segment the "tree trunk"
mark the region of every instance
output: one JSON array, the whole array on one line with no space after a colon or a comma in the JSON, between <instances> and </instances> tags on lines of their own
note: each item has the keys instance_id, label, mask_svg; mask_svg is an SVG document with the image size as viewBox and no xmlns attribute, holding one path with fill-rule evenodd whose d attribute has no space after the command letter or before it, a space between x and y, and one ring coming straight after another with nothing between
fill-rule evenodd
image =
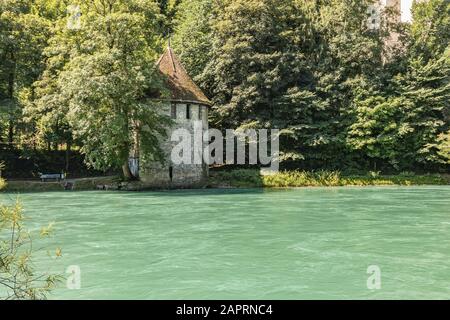
<instances>
[{"instance_id":1,"label":"tree trunk","mask_svg":"<svg viewBox=\"0 0 450 320\"><path fill-rule=\"evenodd\" d=\"M140 137L139 133L137 129L138 125L136 125L133 134L133 151L132 149L133 156L134 158L139 159L140 155Z\"/></svg>"},{"instance_id":2,"label":"tree trunk","mask_svg":"<svg viewBox=\"0 0 450 320\"><path fill-rule=\"evenodd\" d=\"M129 165L128 160L128 158L124 164L123 163L122 169L124 177L127 180L131 180L133 179L133 175L132 174Z\"/></svg>"},{"instance_id":3,"label":"tree trunk","mask_svg":"<svg viewBox=\"0 0 450 320\"><path fill-rule=\"evenodd\" d=\"M66 144L65 162L65 169L66 175L69 171L70 156L71 146L71 145L68 141Z\"/></svg>"}]
</instances>

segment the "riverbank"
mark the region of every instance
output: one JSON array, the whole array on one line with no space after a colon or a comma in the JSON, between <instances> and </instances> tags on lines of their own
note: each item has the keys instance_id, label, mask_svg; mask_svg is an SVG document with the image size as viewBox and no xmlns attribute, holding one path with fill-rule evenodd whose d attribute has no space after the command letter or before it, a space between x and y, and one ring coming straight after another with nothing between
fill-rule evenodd
<instances>
[{"instance_id":1,"label":"riverbank","mask_svg":"<svg viewBox=\"0 0 450 320\"><path fill-rule=\"evenodd\" d=\"M405 173L397 175L380 175L373 173L365 175L344 175L336 171L284 171L274 174L265 174L253 169L240 169L242 170L211 171L209 180L203 185L195 188L278 188L301 187L372 186L391 186L398 185L402 186L425 185L450 185L450 175L431 174L421 175L416 175L412 173ZM105 190L139 191L153 189L140 182L124 182L114 176L101 177L74 179L58 182L24 181L20 180L11 180L7 182L4 191L13 192L38 192L72 190L72 191ZM0 180L0 191L2 183Z\"/></svg>"},{"instance_id":2,"label":"riverbank","mask_svg":"<svg viewBox=\"0 0 450 320\"><path fill-rule=\"evenodd\" d=\"M213 188L222 188L226 187L237 188L276 188L299 187L313 187L328 186L332 187L339 186L378 186L401 185L405 186L420 185L450 185L450 175L431 174L423 175L416 175L413 173L405 173L397 175L381 175L374 173L370 173L366 175L343 175L337 171L284 171L273 174L262 174L257 170L246 169L244 170L223 171L213 172L210 177L209 186Z\"/></svg>"},{"instance_id":3,"label":"riverbank","mask_svg":"<svg viewBox=\"0 0 450 320\"><path fill-rule=\"evenodd\" d=\"M9 192L37 192L60 191L67 190L80 191L84 191L100 189L105 189L110 186L117 185L119 181L118 177L111 176L106 177L98 177L75 179L70 179L58 182L44 182L32 180L8 180L3 190Z\"/></svg>"}]
</instances>

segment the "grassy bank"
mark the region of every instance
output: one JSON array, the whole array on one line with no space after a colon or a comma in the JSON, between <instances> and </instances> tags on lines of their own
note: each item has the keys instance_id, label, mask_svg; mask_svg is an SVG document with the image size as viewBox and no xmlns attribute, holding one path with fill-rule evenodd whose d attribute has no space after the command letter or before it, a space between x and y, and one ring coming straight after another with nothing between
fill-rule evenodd
<instances>
[{"instance_id":1,"label":"grassy bank","mask_svg":"<svg viewBox=\"0 0 450 320\"><path fill-rule=\"evenodd\" d=\"M0 190L4 189L6 186L6 181L5 183L4 179L0 178Z\"/></svg>"},{"instance_id":2,"label":"grassy bank","mask_svg":"<svg viewBox=\"0 0 450 320\"><path fill-rule=\"evenodd\" d=\"M325 186L372 186L403 185L407 186L412 185L446 185L450 184L450 180L448 176L443 176L438 174L422 175L416 175L412 173L407 173L396 175L381 175L374 173L363 175L343 175L337 171L318 171L314 172L302 171L285 171L270 175L261 175L258 170L244 169L246 170L221 171L211 172L210 183L210 187L232 187L241 188L264 187L271 188Z\"/></svg>"}]
</instances>

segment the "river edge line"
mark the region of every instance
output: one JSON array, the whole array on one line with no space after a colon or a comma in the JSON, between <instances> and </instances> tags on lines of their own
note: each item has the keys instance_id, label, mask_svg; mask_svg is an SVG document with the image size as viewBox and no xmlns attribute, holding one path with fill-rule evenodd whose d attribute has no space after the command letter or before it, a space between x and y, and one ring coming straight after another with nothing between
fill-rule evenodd
<instances>
[{"instance_id":1,"label":"river edge line","mask_svg":"<svg viewBox=\"0 0 450 320\"><path fill-rule=\"evenodd\" d=\"M2 191L11 192L41 192L70 190L75 191L103 190L108 191L140 191L163 190L194 189L231 189L254 188L274 188L325 187L364 186L406 186L429 185L450 185L450 174L435 174L415 175L411 173L407 173L396 175L380 175L372 172L366 175L343 175L338 172L330 171L284 171L270 175L261 175L258 170L246 169L212 172L209 180L189 188L180 188L176 186L170 186L150 187L139 181L123 181L117 176L71 179L59 182L44 182L32 180L9 180Z\"/></svg>"}]
</instances>

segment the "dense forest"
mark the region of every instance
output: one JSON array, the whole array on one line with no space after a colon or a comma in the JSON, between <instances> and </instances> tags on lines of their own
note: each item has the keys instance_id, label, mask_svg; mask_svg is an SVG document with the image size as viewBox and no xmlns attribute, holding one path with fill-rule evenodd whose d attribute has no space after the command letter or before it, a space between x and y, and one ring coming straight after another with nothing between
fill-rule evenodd
<instances>
[{"instance_id":1,"label":"dense forest","mask_svg":"<svg viewBox=\"0 0 450 320\"><path fill-rule=\"evenodd\" d=\"M165 121L156 111L156 103L148 99L152 92L163 89L163 81L155 68L155 62L169 41L188 71L214 104L209 117L212 128L277 128L281 130L281 158L283 168L326 169L349 171L380 170L386 172L414 171L427 172L444 172L450 169L450 3L446 0L434 0L413 4L413 23L398 23L393 17L396 13L389 10L382 12L379 29L369 27L371 0L179 0L171 1L135 0L0 0L0 160L6 162L6 173L13 176L21 171L27 176L41 170L64 170L81 175L99 171L120 170L126 162L137 131L147 152L158 155L157 136L164 131Z\"/></svg>"}]
</instances>

